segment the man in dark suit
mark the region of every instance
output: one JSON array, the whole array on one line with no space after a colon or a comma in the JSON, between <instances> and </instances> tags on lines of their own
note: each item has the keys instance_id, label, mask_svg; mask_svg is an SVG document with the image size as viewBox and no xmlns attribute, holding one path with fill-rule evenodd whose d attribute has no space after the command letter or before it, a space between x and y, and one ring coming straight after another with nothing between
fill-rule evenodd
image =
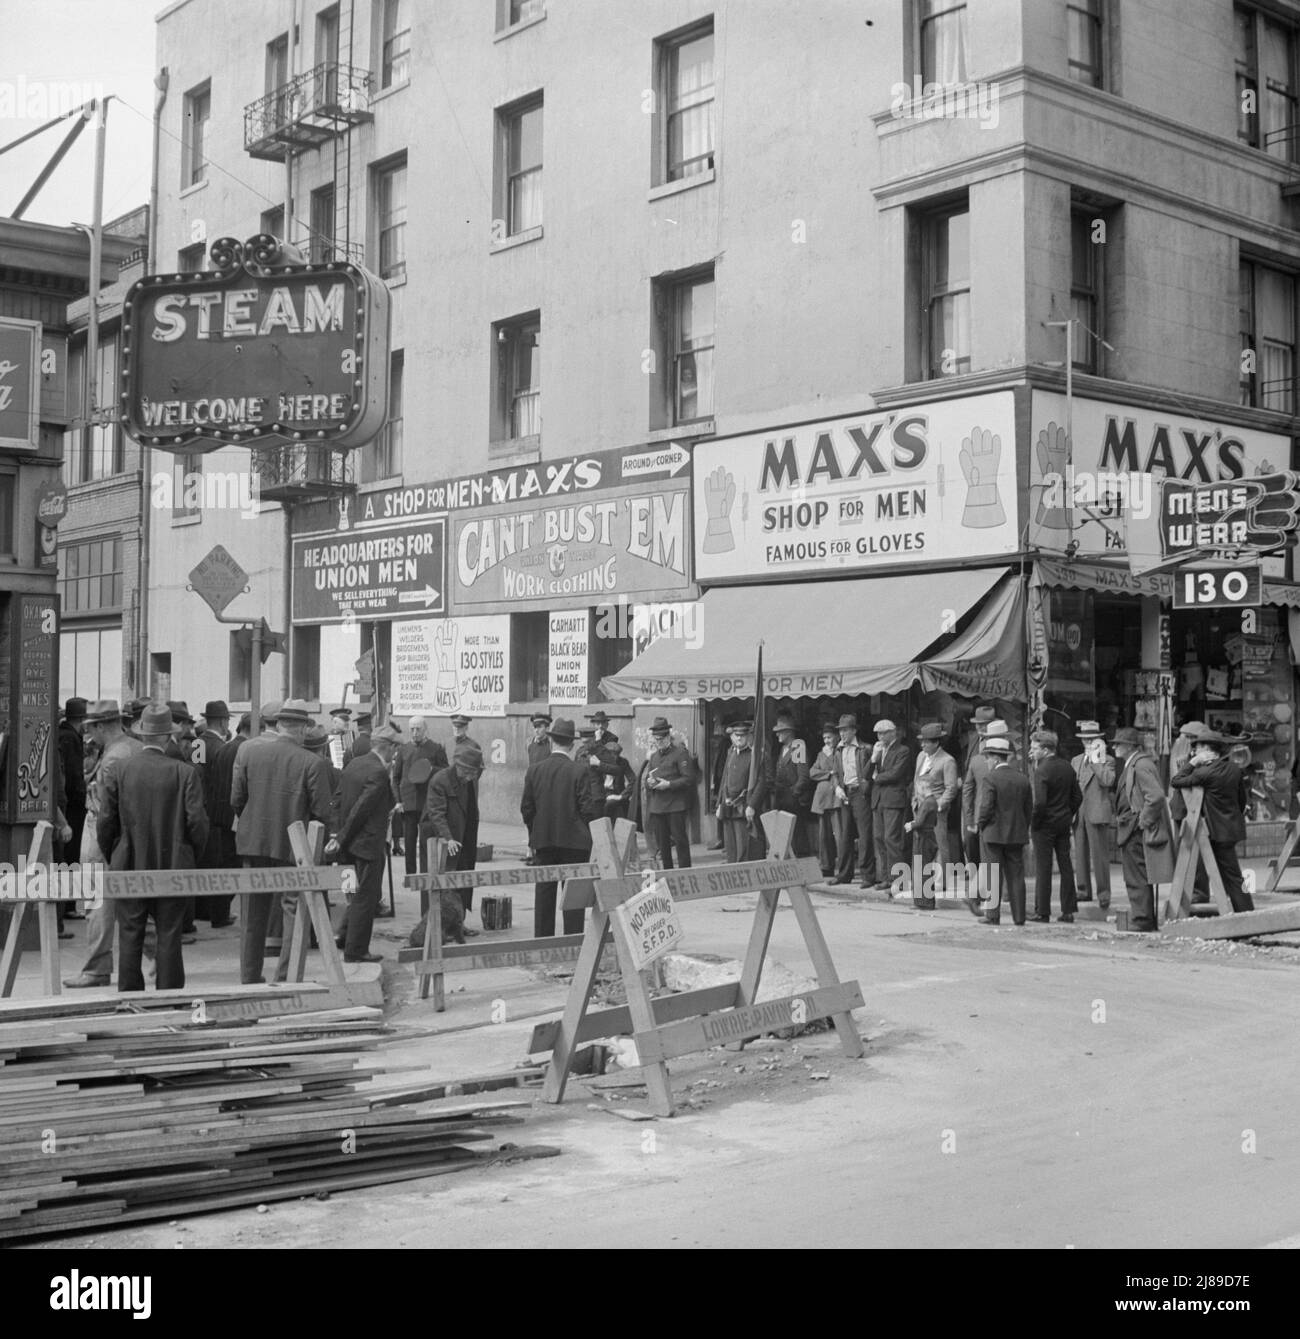
<instances>
[{"instance_id":1,"label":"man in dark suit","mask_svg":"<svg viewBox=\"0 0 1300 1339\"><path fill-rule=\"evenodd\" d=\"M1029 837L1033 806L1033 790L1028 778L1010 766L1011 743L1003 737L986 737L983 748L992 758L993 766L981 783L976 812L985 859L991 866L988 874L996 874L996 884L984 915L984 924L997 925L1000 920L1000 905L1004 894L1010 902L1013 920L1018 927L1025 923L1026 895L1023 851Z\"/></svg>"},{"instance_id":2,"label":"man in dark suit","mask_svg":"<svg viewBox=\"0 0 1300 1339\"><path fill-rule=\"evenodd\" d=\"M384 865L388 857L387 836L391 799L389 768L401 736L390 723L372 733L370 749L344 767L340 783L338 835L326 844L325 853L355 867L358 890L349 901L338 934L346 963L371 963L383 960L369 949L374 920L381 901Z\"/></svg>"},{"instance_id":3,"label":"man in dark suit","mask_svg":"<svg viewBox=\"0 0 1300 1339\"><path fill-rule=\"evenodd\" d=\"M422 845L435 836L448 842L448 870L471 870L475 868L476 849L468 840L472 832L476 836L478 816L476 796L477 784L485 765L482 751L475 742L468 740L453 746L453 763L437 772L430 783L418 833ZM473 889L460 889L461 901L467 912Z\"/></svg>"},{"instance_id":4,"label":"man in dark suit","mask_svg":"<svg viewBox=\"0 0 1300 1339\"><path fill-rule=\"evenodd\" d=\"M1244 773L1227 755L1230 743L1223 735L1207 730L1194 741L1189 761L1171 780L1171 785L1181 791L1200 786L1203 794L1202 808L1211 847L1225 890L1234 912L1254 910L1253 898L1245 889L1236 845L1246 839L1245 814L1248 792Z\"/></svg>"},{"instance_id":5,"label":"man in dark suit","mask_svg":"<svg viewBox=\"0 0 1300 1339\"><path fill-rule=\"evenodd\" d=\"M1113 747L1120 764L1116 800L1117 840L1120 850L1130 910L1129 930L1152 933L1158 928L1154 884L1171 881L1174 871L1172 827L1167 800L1154 757L1144 749L1141 734L1131 726L1116 730Z\"/></svg>"},{"instance_id":6,"label":"man in dark suit","mask_svg":"<svg viewBox=\"0 0 1300 1339\"><path fill-rule=\"evenodd\" d=\"M422 716L412 716L408 724L409 740L399 745L392 767L392 788L402 814L406 874L424 873L428 871L427 848L421 839L419 829L432 777L448 767L447 754L442 745L428 737L426 721Z\"/></svg>"},{"instance_id":7,"label":"man in dark suit","mask_svg":"<svg viewBox=\"0 0 1300 1339\"><path fill-rule=\"evenodd\" d=\"M66 700L63 720L58 725L57 749L64 787L64 802L61 807L67 824L71 829L71 837L62 847L61 858L69 863L79 861L82 836L87 810L87 789L85 777L85 748L84 735L88 706L87 698L73 697Z\"/></svg>"},{"instance_id":8,"label":"man in dark suit","mask_svg":"<svg viewBox=\"0 0 1300 1339\"><path fill-rule=\"evenodd\" d=\"M548 733L552 720L550 715L538 712L529 717L533 733L527 747L528 766L549 757L551 750L551 743Z\"/></svg>"},{"instance_id":9,"label":"man in dark suit","mask_svg":"<svg viewBox=\"0 0 1300 1339\"><path fill-rule=\"evenodd\" d=\"M582 863L590 859L591 843L589 823L602 816L593 802L585 766L574 761L577 737L572 720L557 717L548 733L553 745L551 755L527 769L520 810L540 864ZM558 883L549 880L535 886L534 934L537 938L555 935L555 911ZM583 908L563 911L563 932L568 935L582 932L584 920Z\"/></svg>"},{"instance_id":10,"label":"man in dark suit","mask_svg":"<svg viewBox=\"0 0 1300 1339\"><path fill-rule=\"evenodd\" d=\"M251 727L251 716L245 713L240 720L234 737L218 749L212 762L212 799L208 813L210 828L209 851L216 845L216 868L237 868L240 864L234 832L236 814L231 803L235 759L242 746L247 743ZM233 923L233 918L225 923Z\"/></svg>"},{"instance_id":11,"label":"man in dark suit","mask_svg":"<svg viewBox=\"0 0 1300 1339\"><path fill-rule=\"evenodd\" d=\"M373 718L371 712L362 712L356 718L356 731L344 754L344 770L353 757L360 756L369 751Z\"/></svg>"},{"instance_id":12,"label":"man in dark suit","mask_svg":"<svg viewBox=\"0 0 1300 1339\"><path fill-rule=\"evenodd\" d=\"M871 804L872 747L857 738L857 716L846 713L839 718L837 730L839 740L834 759L835 798L838 802L835 812L837 826L835 838L839 861L831 884L847 884L853 882L855 867L862 886L866 888L875 882Z\"/></svg>"},{"instance_id":13,"label":"man in dark suit","mask_svg":"<svg viewBox=\"0 0 1300 1339\"><path fill-rule=\"evenodd\" d=\"M976 733L974 753L968 757L961 785L961 814L962 836L967 864L979 865L984 861L977 819L977 800L980 783L992 768L992 756L982 748L988 737L1007 737L1009 732L1006 722L997 719L981 720L978 709L974 722Z\"/></svg>"},{"instance_id":14,"label":"man in dark suit","mask_svg":"<svg viewBox=\"0 0 1300 1339\"><path fill-rule=\"evenodd\" d=\"M1032 734L1030 749L1034 803L1031 824L1031 835L1035 864L1035 913L1030 919L1042 923L1050 921L1052 865L1054 856L1060 871L1060 922L1073 923L1076 906L1074 873L1071 855L1071 832L1075 817L1082 803L1082 794L1076 773L1071 764L1059 756L1059 738L1053 731L1041 730Z\"/></svg>"},{"instance_id":15,"label":"man in dark suit","mask_svg":"<svg viewBox=\"0 0 1300 1339\"><path fill-rule=\"evenodd\" d=\"M792 854L802 857L810 853L808 823L813 787L805 742L799 738L794 720L787 715L778 715L774 730L778 747L774 754L769 755L769 791L774 809L795 815L795 823L792 836Z\"/></svg>"},{"instance_id":16,"label":"man in dark suit","mask_svg":"<svg viewBox=\"0 0 1300 1339\"><path fill-rule=\"evenodd\" d=\"M904 825L908 817L909 793L914 773L911 751L901 740L894 722L882 720L874 726L877 739L872 754L871 799L873 843L875 849L876 871L875 888L888 889L891 885L894 867L903 861Z\"/></svg>"},{"instance_id":17,"label":"man in dark suit","mask_svg":"<svg viewBox=\"0 0 1300 1339\"><path fill-rule=\"evenodd\" d=\"M674 868L673 853L675 847L678 868L689 868L691 863L687 815L693 799L698 776L694 760L684 745L673 742L669 723L666 718L656 717L651 726L653 745L641 777L644 822L652 844L666 870Z\"/></svg>"},{"instance_id":18,"label":"man in dark suit","mask_svg":"<svg viewBox=\"0 0 1300 1339\"><path fill-rule=\"evenodd\" d=\"M751 786L752 738L753 723L747 719L731 722L727 729L733 743L727 754L719 791L717 814L724 837L726 862L733 863L762 859L763 843L754 830L755 819L762 810L767 791L767 780L761 768L755 770Z\"/></svg>"},{"instance_id":19,"label":"man in dark suit","mask_svg":"<svg viewBox=\"0 0 1300 1339\"><path fill-rule=\"evenodd\" d=\"M235 848L246 867L291 866L296 864L287 829L294 821L329 823L331 802L326 762L302 747L312 720L305 701L288 700L276 710L276 729L246 743L234 757L231 805L239 819ZM262 984L272 894L242 895L241 980L244 984ZM276 980L286 980L297 896L287 891L282 898L282 931Z\"/></svg>"},{"instance_id":20,"label":"man in dark suit","mask_svg":"<svg viewBox=\"0 0 1300 1339\"><path fill-rule=\"evenodd\" d=\"M225 701L213 700L206 704L203 713L204 728L199 732L191 748L190 759L200 773L205 808L209 821L208 843L201 857L201 867L206 868L223 868L221 831L213 816L220 804L217 791L218 779L216 760L220 751L229 741L229 709ZM234 895L203 896L196 899L195 913L198 918L208 920L214 928L223 928L233 923L229 913ZM228 807L229 797L228 790L224 799Z\"/></svg>"},{"instance_id":21,"label":"man in dark suit","mask_svg":"<svg viewBox=\"0 0 1300 1339\"><path fill-rule=\"evenodd\" d=\"M144 711L137 731L144 746L107 777L97 826L98 841L112 871L195 869L209 834L198 773L191 765L165 755L174 724L168 707L155 704ZM115 909L119 932L119 992L144 990L141 960L148 919L152 915L157 929L157 990L183 989L185 981L181 942L186 900L177 898L119 900Z\"/></svg>"}]
</instances>

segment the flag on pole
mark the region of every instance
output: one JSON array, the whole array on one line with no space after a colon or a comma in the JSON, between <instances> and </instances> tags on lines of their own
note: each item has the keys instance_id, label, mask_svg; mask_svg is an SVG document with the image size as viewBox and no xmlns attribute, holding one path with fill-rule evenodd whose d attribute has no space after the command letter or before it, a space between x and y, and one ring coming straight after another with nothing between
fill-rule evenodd
<instances>
[{"instance_id":1,"label":"flag on pole","mask_svg":"<svg viewBox=\"0 0 1300 1339\"><path fill-rule=\"evenodd\" d=\"M758 642L755 690L755 700L753 734L749 780L749 795L753 793L763 765L763 754L766 747L766 732L764 722L764 684L762 662L763 641ZM754 836L762 841L762 830L757 813L750 826Z\"/></svg>"}]
</instances>

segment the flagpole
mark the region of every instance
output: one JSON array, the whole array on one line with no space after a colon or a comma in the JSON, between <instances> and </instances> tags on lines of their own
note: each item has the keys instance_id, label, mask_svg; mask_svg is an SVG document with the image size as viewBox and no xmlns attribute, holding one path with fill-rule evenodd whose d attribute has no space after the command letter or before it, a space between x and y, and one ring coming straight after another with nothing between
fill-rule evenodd
<instances>
[{"instance_id":1,"label":"flagpole","mask_svg":"<svg viewBox=\"0 0 1300 1339\"><path fill-rule=\"evenodd\" d=\"M765 737L763 732L764 688L762 657L764 642L760 639L758 643L755 691L754 741L751 750L751 758L748 789L746 799L753 791L757 782L761 748ZM757 838L761 837L761 830L756 813L750 824L751 835Z\"/></svg>"}]
</instances>

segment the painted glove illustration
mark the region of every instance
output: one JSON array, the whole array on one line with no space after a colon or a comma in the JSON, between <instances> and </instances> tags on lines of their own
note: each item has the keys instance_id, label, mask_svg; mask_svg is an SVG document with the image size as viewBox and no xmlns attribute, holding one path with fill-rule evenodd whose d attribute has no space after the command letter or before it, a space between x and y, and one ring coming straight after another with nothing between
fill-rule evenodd
<instances>
[{"instance_id":1,"label":"painted glove illustration","mask_svg":"<svg viewBox=\"0 0 1300 1339\"><path fill-rule=\"evenodd\" d=\"M1006 517L999 494L997 480L1001 449L1000 436L974 426L963 441L959 456L959 461L968 489L961 525L967 528L989 528L1005 524Z\"/></svg>"},{"instance_id":2,"label":"painted glove illustration","mask_svg":"<svg viewBox=\"0 0 1300 1339\"><path fill-rule=\"evenodd\" d=\"M1283 471L1245 481L1245 485L1250 494L1246 519L1246 545L1264 550L1286 544L1295 531L1300 510L1300 475L1292 471Z\"/></svg>"},{"instance_id":3,"label":"painted glove illustration","mask_svg":"<svg viewBox=\"0 0 1300 1339\"><path fill-rule=\"evenodd\" d=\"M730 517L730 513L735 500L736 488L733 476L721 466L704 478L705 501L708 517L702 548L704 553L724 553L734 551L735 543Z\"/></svg>"},{"instance_id":4,"label":"painted glove illustration","mask_svg":"<svg viewBox=\"0 0 1300 1339\"><path fill-rule=\"evenodd\" d=\"M1036 446L1036 454L1043 485L1039 496L1035 518L1035 525L1050 529L1068 530L1070 518L1066 505L1068 439L1064 428L1051 421L1040 432Z\"/></svg>"},{"instance_id":5,"label":"painted glove illustration","mask_svg":"<svg viewBox=\"0 0 1300 1339\"><path fill-rule=\"evenodd\" d=\"M455 695L458 685L455 663L455 652L458 630L454 620L447 620L440 623L435 632L433 642L434 652L438 665L435 687L437 693Z\"/></svg>"}]
</instances>

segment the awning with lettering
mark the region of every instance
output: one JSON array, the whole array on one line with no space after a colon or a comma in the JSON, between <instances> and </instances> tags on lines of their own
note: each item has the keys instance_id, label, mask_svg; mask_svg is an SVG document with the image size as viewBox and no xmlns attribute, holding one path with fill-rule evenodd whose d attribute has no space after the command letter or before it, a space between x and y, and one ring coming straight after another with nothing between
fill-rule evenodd
<instances>
[{"instance_id":1,"label":"awning with lettering","mask_svg":"<svg viewBox=\"0 0 1300 1339\"><path fill-rule=\"evenodd\" d=\"M1010 699L1024 698L1024 584L1012 568L998 567L820 582L714 588L706 592L690 638L665 634L619 673L602 679L601 690L614 701L746 698L754 695L757 643L762 638L766 695L791 698L902 693L914 683L964 696ZM925 653L974 611L974 616L960 634L927 659Z\"/></svg>"},{"instance_id":2,"label":"awning with lettering","mask_svg":"<svg viewBox=\"0 0 1300 1339\"><path fill-rule=\"evenodd\" d=\"M1172 600L1174 574L1168 571L1151 571L1135 574L1125 566L1112 566L1088 562L1068 562L1040 557L1039 568L1043 584L1062 588L1092 590L1121 594L1157 596ZM1262 599L1265 604L1300 609L1300 584L1277 579L1265 578L1262 584Z\"/></svg>"}]
</instances>

